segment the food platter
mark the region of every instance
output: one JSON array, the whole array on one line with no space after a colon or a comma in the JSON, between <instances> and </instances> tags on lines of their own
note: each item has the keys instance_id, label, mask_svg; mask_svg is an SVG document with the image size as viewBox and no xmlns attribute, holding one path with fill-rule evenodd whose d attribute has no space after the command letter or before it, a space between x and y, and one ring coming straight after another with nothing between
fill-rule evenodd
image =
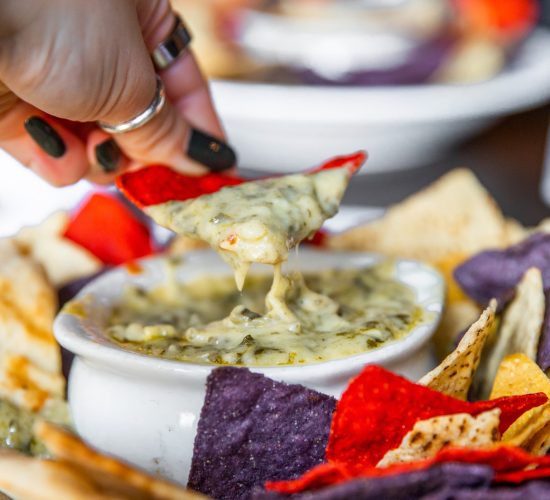
<instances>
[{"instance_id":1,"label":"food platter","mask_svg":"<svg viewBox=\"0 0 550 500\"><path fill-rule=\"evenodd\" d=\"M13 440L4 442L14 449L0 452L0 488L14 496L37 498L37 489L70 499L75 481L88 492L104 492L104 498L195 498L193 490L213 499L390 498L393 491L416 498L450 491L458 497L482 496L490 499L506 493L541 498L549 493L550 459L550 325L547 317L550 235L548 221L532 229L506 218L472 172L460 168L385 211L348 207L324 227L312 241L313 249L305 242L297 253L291 252L289 266L281 275L293 286L285 288L284 302L294 314L339 316L326 332L345 338L357 317L357 291L338 303L340 288L366 290L372 315L353 336L366 339L361 352L303 361L299 350L277 365L256 366L241 356L235 362L168 357L164 351L141 351L121 342L109 328L122 326L139 349L160 335L172 339L165 351L178 352L178 343L195 348L192 335L206 330L205 345L216 341L217 328L229 338L231 321L248 323L237 332L239 354L261 347L262 335L268 339L280 335L280 324L271 322L269 300L266 312L228 303L229 315L219 323L207 315L204 324L200 313L227 295L242 301L255 279L246 282L244 295L226 278L231 268L210 251L182 234L161 247L143 221L114 195L100 191L77 205L72 213L56 213L35 227L25 227L1 241L0 281L7 291L0 300L6 355L0 360L0 398L30 415L32 425L22 426L16 435L28 437L18 449ZM328 162L329 169L304 173L298 185L284 177L262 182L262 197L287 196L296 204L320 203L312 189L322 172L332 181L348 168L348 161ZM40 471L44 480L30 485L14 479L20 464ZM250 234L247 220L270 221L252 215L233 224L229 210L224 215L233 235ZM173 298L185 293L192 312L180 334L175 314L182 313L182 302ZM414 305L427 309L420 316L405 314L405 297L414 296ZM116 311L137 304L129 322L122 325ZM283 327L306 339L306 320L298 315L304 330L295 330L294 318ZM303 288L293 270L303 270L312 295L301 295ZM330 286L327 290L315 288L318 278L328 270ZM241 184L241 202L260 187ZM376 290L384 280L394 280L387 295ZM276 229L292 234L292 219ZM51 482L49 473L74 479ZM199 196L225 199L216 190ZM198 197L165 203L195 203ZM330 199L340 200L343 192L337 188ZM273 330L261 330L263 317ZM201 276L210 279L208 287L200 285ZM53 334L64 348L63 359ZM161 316L148 315L157 306ZM68 403L63 388L68 379ZM306 348L319 354L315 343ZM351 272L353 286L344 279Z\"/></svg>"},{"instance_id":2,"label":"food platter","mask_svg":"<svg viewBox=\"0 0 550 500\"><path fill-rule=\"evenodd\" d=\"M362 88L267 84L218 80L212 82L213 96L231 141L239 152L241 166L252 170L274 172L295 172L303 165L313 165L342 151L355 151L368 144L370 156L369 167L362 172L371 174L431 164L452 146L481 130L503 116L542 104L550 98L550 68L546 55L550 50L550 32L541 28L525 41L514 64L490 80L469 85L422 85Z\"/></svg>"}]
</instances>

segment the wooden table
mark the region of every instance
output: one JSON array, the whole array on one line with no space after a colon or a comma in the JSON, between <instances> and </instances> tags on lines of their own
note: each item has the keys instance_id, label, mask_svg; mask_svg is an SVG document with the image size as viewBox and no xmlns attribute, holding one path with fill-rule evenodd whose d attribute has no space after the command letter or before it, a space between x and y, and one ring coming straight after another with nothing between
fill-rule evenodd
<instances>
[{"instance_id":1,"label":"wooden table","mask_svg":"<svg viewBox=\"0 0 550 500\"><path fill-rule=\"evenodd\" d=\"M422 168L392 173L356 177L347 192L344 203L374 206L387 206L424 187L447 171L460 166L470 167L495 198L506 215L517 219L525 225L534 225L545 217L550 217L550 209L543 204L539 191L550 116L550 105L532 111L515 115L507 118L494 127L450 152L443 160Z\"/></svg>"}]
</instances>

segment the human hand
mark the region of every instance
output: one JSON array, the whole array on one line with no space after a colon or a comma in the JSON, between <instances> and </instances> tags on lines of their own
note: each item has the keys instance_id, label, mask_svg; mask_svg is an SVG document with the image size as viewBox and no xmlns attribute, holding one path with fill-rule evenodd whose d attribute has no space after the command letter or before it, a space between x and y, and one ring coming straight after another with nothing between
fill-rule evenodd
<instances>
[{"instance_id":1,"label":"human hand","mask_svg":"<svg viewBox=\"0 0 550 500\"><path fill-rule=\"evenodd\" d=\"M118 124L136 116L149 106L155 94L156 80L150 53L172 33L175 19L168 0L92 0L85 2L70 0L2 0L0 7L0 82L0 119L0 146L49 182L58 186L71 184L84 177L99 183L111 182L115 173L149 163L162 163L184 172L198 174L206 172L209 167L218 170L231 167L235 162L234 152L223 141L224 135L212 103L206 83L192 54L188 49L168 68L159 72L166 90L167 102L158 115L140 128L112 137L96 126L97 121Z\"/></svg>"}]
</instances>

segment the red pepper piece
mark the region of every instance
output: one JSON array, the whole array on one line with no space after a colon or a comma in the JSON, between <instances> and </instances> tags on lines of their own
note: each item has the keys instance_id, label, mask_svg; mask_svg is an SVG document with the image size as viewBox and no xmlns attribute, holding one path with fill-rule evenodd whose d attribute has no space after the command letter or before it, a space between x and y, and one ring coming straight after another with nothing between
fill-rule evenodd
<instances>
[{"instance_id":1,"label":"red pepper piece","mask_svg":"<svg viewBox=\"0 0 550 500\"><path fill-rule=\"evenodd\" d=\"M542 393L509 397L471 403L459 400L428 388L411 382L378 366L372 365L366 367L359 376L352 380L338 403L333 417L326 455L329 460L344 464L352 470L362 471L377 464L387 451L398 447L406 433L411 430L416 422L436 416L463 413L474 415L499 407L501 411L501 422L500 429L503 433L514 421L526 411L547 401L547 397Z\"/></svg>"},{"instance_id":2,"label":"red pepper piece","mask_svg":"<svg viewBox=\"0 0 550 500\"><path fill-rule=\"evenodd\" d=\"M148 228L120 201L113 196L101 193L94 193L86 200L72 216L68 226L65 231L64 236L88 250L106 264L113 265L118 265L153 253L153 246Z\"/></svg>"},{"instance_id":3,"label":"red pepper piece","mask_svg":"<svg viewBox=\"0 0 550 500\"><path fill-rule=\"evenodd\" d=\"M121 174L116 181L117 186L126 197L136 205L141 208L170 201L183 201L207 194L213 193L226 186L233 186L246 182L244 179L220 174L207 174L203 176L190 176L179 173L166 166L158 165L152 165L138 170ZM360 152L352 155L335 158L315 169L311 173L333 168L339 168L348 165L351 176L359 169L366 159L366 153Z\"/></svg>"}]
</instances>

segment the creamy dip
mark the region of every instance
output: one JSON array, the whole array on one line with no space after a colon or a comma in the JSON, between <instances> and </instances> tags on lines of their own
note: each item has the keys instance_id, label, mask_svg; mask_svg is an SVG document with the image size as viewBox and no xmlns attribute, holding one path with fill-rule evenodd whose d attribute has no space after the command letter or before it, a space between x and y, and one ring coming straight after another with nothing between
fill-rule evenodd
<instances>
[{"instance_id":1,"label":"creamy dip","mask_svg":"<svg viewBox=\"0 0 550 500\"><path fill-rule=\"evenodd\" d=\"M146 207L144 211L158 223L178 233L185 234L206 241L234 270L238 288L242 289L245 277L251 263L278 264L287 260L289 250L306 238L313 235L321 226L324 220L336 214L342 197L349 181L349 167L341 167L306 175L300 174L267 179L224 188L215 193L182 202L174 201Z\"/></svg>"},{"instance_id":2,"label":"creamy dip","mask_svg":"<svg viewBox=\"0 0 550 500\"><path fill-rule=\"evenodd\" d=\"M369 268L332 270L314 274L284 276L277 271L272 289L270 276L250 276L242 293L237 291L231 278L207 276L188 283L169 283L152 290L146 290L133 286L128 288L119 303L115 305L109 323L108 332L113 339L128 349L166 358L197 363L266 366L311 363L346 357L364 352L406 335L423 317L412 290L393 278L395 264L387 262Z\"/></svg>"}]
</instances>

